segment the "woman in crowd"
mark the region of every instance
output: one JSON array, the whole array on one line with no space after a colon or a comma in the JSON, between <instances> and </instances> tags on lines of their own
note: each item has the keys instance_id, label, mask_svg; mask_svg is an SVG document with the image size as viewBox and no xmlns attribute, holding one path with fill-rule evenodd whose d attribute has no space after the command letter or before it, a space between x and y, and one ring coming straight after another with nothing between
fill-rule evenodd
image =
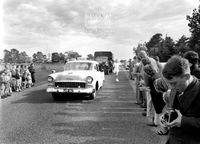
<instances>
[{"instance_id":1,"label":"woman in crowd","mask_svg":"<svg viewBox=\"0 0 200 144\"><path fill-rule=\"evenodd\" d=\"M31 76L30 78L31 74L29 71L27 66L25 64L24 66L24 71L23 76L25 80L23 86L23 88L27 88L28 86L28 81L29 83L33 83L32 82ZM29 77L29 78L28 79L28 77ZM30 82L30 81L31 81L31 82Z\"/></svg>"},{"instance_id":2,"label":"woman in crowd","mask_svg":"<svg viewBox=\"0 0 200 144\"><path fill-rule=\"evenodd\" d=\"M139 55L142 59L145 58L149 59L150 62L151 63L145 66L143 66L143 69L147 76L146 77L146 78L148 81L147 85L150 89L150 93L153 105L156 113L155 112L154 120L154 124L153 122L152 126L156 126L160 124L160 120L159 118L162 113L162 110L165 105L165 103L162 98L162 93L158 93L155 89L153 85L154 80L160 77L160 75L159 68L158 68L156 60L148 56L146 52L142 50L142 51L139 52Z\"/></svg>"},{"instance_id":3,"label":"woman in crowd","mask_svg":"<svg viewBox=\"0 0 200 144\"><path fill-rule=\"evenodd\" d=\"M3 70L0 74L0 94L1 98L4 98L5 94L4 91L5 93L5 74Z\"/></svg>"},{"instance_id":4,"label":"woman in crowd","mask_svg":"<svg viewBox=\"0 0 200 144\"><path fill-rule=\"evenodd\" d=\"M136 60L134 67L135 67L134 70L133 74L131 74L135 77L136 83L135 84L136 88L135 86L136 92L136 104L142 105L141 104L143 103L142 94L141 96L141 91L139 89L140 84L141 86L142 74L141 73L142 69L142 65L141 60L137 55Z\"/></svg>"},{"instance_id":5,"label":"woman in crowd","mask_svg":"<svg viewBox=\"0 0 200 144\"><path fill-rule=\"evenodd\" d=\"M151 116L151 112L153 109L152 101L150 93L149 81L148 74L144 71L143 75L144 83L145 87L140 87L140 89L143 93L144 97L145 95L144 99L146 100L146 109L147 107L146 112L147 113L142 113L144 117L145 116L149 117ZM141 60L144 67L147 65L149 65L151 63L149 59L148 58L144 58Z\"/></svg>"},{"instance_id":6,"label":"woman in crowd","mask_svg":"<svg viewBox=\"0 0 200 144\"><path fill-rule=\"evenodd\" d=\"M5 65L5 71L4 69L5 77L4 75L5 79L5 92L4 92L6 96L11 96L12 91L11 86L11 79L12 75L10 69L9 70L9 65Z\"/></svg>"}]
</instances>

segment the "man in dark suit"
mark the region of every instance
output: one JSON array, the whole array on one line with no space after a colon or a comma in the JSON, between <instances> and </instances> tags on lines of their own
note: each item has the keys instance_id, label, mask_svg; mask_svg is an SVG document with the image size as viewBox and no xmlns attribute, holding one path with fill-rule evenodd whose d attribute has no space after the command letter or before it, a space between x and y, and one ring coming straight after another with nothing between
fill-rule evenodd
<instances>
[{"instance_id":1,"label":"man in dark suit","mask_svg":"<svg viewBox=\"0 0 200 144\"><path fill-rule=\"evenodd\" d=\"M174 56L169 59L164 68L162 72L164 79L169 86L175 89L177 93L176 93L172 107L174 108L178 115L175 119L170 122L166 122L166 125L170 128L169 133L169 137L167 141L167 144L199 144L200 142L200 80L190 74L190 68L188 60L179 56Z\"/></svg>"},{"instance_id":2,"label":"man in dark suit","mask_svg":"<svg viewBox=\"0 0 200 144\"><path fill-rule=\"evenodd\" d=\"M28 68L28 69L31 74L32 82L33 86L35 82L36 82L35 77L35 71L34 64L32 62Z\"/></svg>"}]
</instances>

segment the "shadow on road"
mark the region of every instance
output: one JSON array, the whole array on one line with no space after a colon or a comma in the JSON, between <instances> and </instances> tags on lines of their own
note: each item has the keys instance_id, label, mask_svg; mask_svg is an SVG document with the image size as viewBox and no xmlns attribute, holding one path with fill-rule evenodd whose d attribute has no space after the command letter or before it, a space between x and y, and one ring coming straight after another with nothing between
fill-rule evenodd
<instances>
[{"instance_id":1,"label":"shadow on road","mask_svg":"<svg viewBox=\"0 0 200 144\"><path fill-rule=\"evenodd\" d=\"M12 102L13 103L31 103L35 104L52 103L64 103L68 102L73 103L79 103L85 100L88 100L86 99L85 99L83 95L69 94L71 95L67 94L63 94L62 97L59 98L59 100L53 100L52 96L51 94L46 92L46 89L35 90L35 91L30 89L28 92L28 88L24 94L23 95L23 91L21 97L21 98Z\"/></svg>"}]
</instances>

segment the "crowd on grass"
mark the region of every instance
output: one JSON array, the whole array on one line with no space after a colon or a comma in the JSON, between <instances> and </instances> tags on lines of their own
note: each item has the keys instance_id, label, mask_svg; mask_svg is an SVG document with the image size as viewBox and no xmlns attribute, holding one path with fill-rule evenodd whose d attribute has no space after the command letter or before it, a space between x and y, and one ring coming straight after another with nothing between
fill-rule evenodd
<instances>
[{"instance_id":1,"label":"crowd on grass","mask_svg":"<svg viewBox=\"0 0 200 144\"><path fill-rule=\"evenodd\" d=\"M32 62L29 66L24 64L18 65L20 64L5 64L4 68L0 71L0 94L1 98L4 98L12 95L12 92L19 92L26 88L30 88L30 87L34 86L35 80L35 71L33 63Z\"/></svg>"},{"instance_id":2,"label":"crowd on grass","mask_svg":"<svg viewBox=\"0 0 200 144\"><path fill-rule=\"evenodd\" d=\"M160 62L158 57L150 57L147 52L142 50L138 53L130 63L130 69L129 74L131 79L135 80L136 84L136 103L144 108L143 116L147 117L149 122L148 126L152 126L156 127L156 133L159 135L169 135L167 142L167 144L195 144L200 143L200 83L199 78L200 80L199 55L194 51L189 51L181 55L177 55L173 56L166 62Z\"/></svg>"}]
</instances>

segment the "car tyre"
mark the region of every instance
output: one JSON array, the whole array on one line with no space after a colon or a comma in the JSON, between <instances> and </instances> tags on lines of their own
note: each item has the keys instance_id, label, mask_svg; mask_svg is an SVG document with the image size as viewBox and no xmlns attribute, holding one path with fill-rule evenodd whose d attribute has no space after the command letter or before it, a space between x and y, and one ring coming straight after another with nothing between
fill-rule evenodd
<instances>
[{"instance_id":1,"label":"car tyre","mask_svg":"<svg viewBox=\"0 0 200 144\"><path fill-rule=\"evenodd\" d=\"M93 100L96 96L96 91L94 92L93 93L89 95L89 100Z\"/></svg>"},{"instance_id":2,"label":"car tyre","mask_svg":"<svg viewBox=\"0 0 200 144\"><path fill-rule=\"evenodd\" d=\"M89 94L87 97L88 100L93 100L96 96L97 88L95 88L93 93Z\"/></svg>"}]
</instances>

